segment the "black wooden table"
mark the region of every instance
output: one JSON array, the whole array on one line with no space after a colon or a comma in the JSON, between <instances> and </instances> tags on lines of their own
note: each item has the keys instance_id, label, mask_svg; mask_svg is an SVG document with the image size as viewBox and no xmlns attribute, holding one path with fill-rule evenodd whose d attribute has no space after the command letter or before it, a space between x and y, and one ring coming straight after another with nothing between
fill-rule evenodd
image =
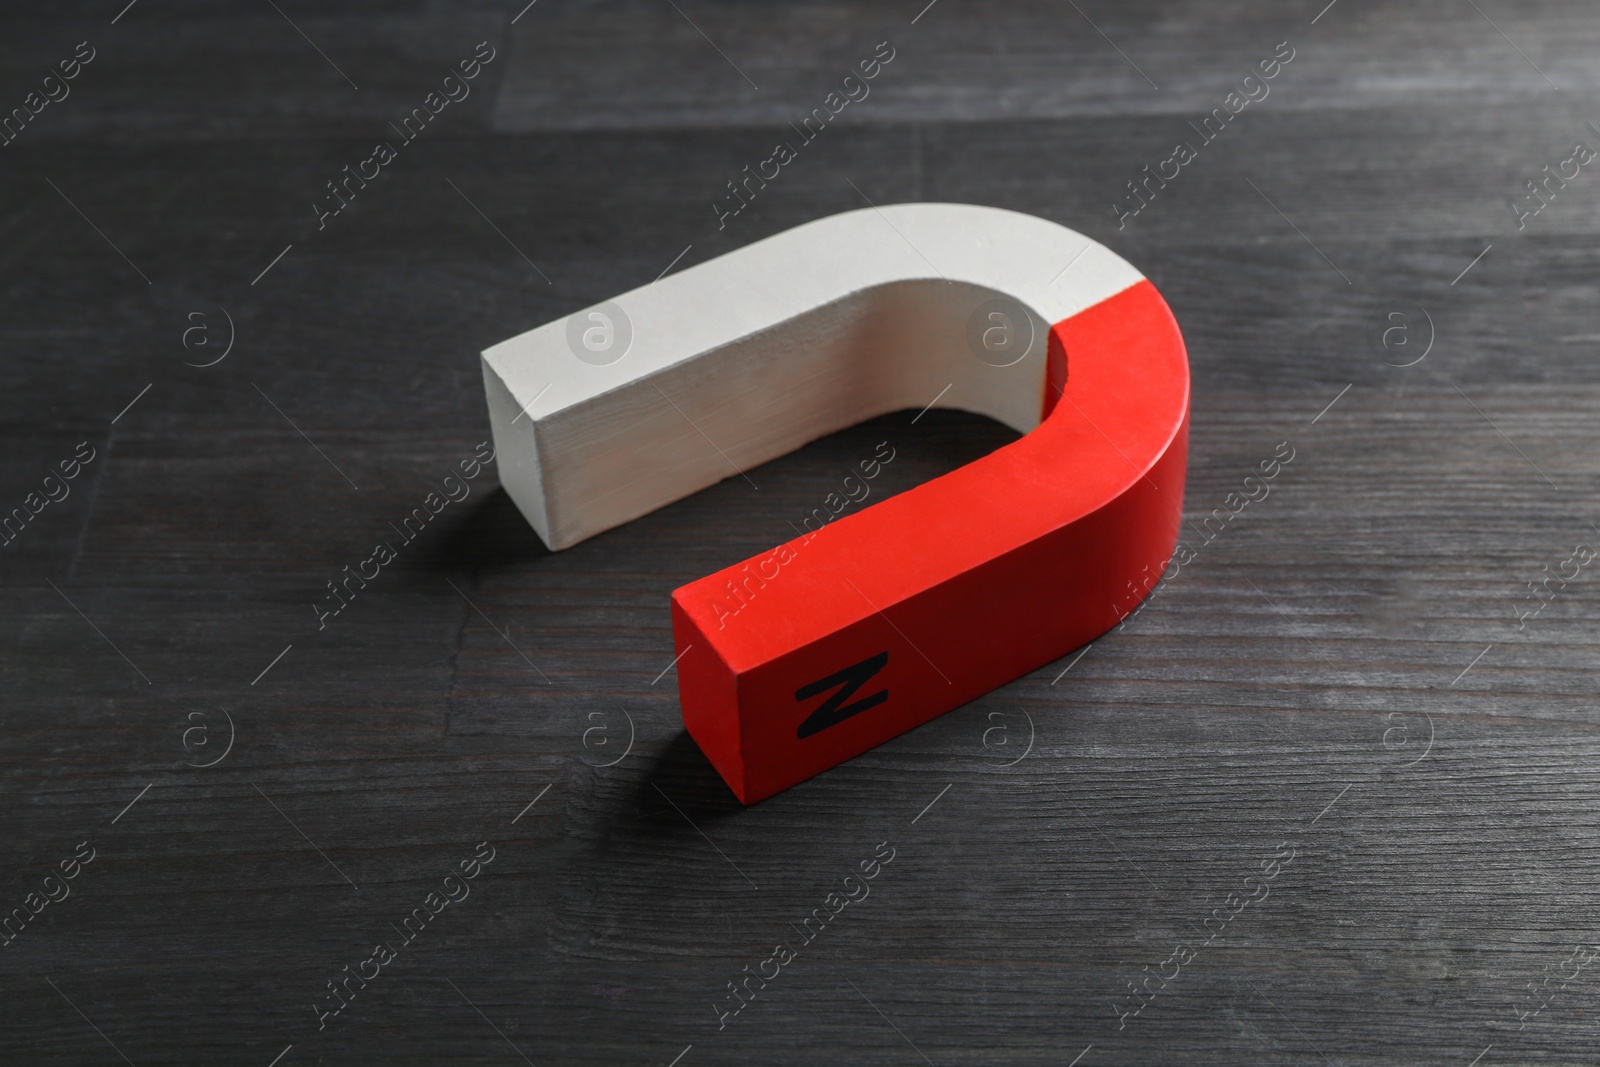
<instances>
[{"instance_id":1,"label":"black wooden table","mask_svg":"<svg viewBox=\"0 0 1600 1067\"><path fill-rule=\"evenodd\" d=\"M704 0L446 5L397 0L335 15L312 3L93 0L0 15L0 344L0 569L0 830L3 835L0 1061L9 1064L697 1064L1590 1063L1595 1057L1600 721L1595 709L1600 180L1600 14L1579 0L1319 0L1281 4L1078 1L756 5ZM492 464L335 617L313 606L489 435L477 352L504 338L801 222L864 205L918 200L988 203L1057 220L1113 247L1156 281L1184 328L1195 380L1185 536L1195 555L1127 625L1068 657L767 802L741 809L680 726L667 602L674 587L776 545L879 440L896 448L882 491L911 488L1015 438L975 415L894 413L734 479L557 555L545 550L497 485ZM886 41L894 58L747 206L718 220L725 190ZM877 859L868 895L809 925L849 873ZM1284 449L1293 455L1260 498L1238 505L1246 474Z\"/></svg>"}]
</instances>

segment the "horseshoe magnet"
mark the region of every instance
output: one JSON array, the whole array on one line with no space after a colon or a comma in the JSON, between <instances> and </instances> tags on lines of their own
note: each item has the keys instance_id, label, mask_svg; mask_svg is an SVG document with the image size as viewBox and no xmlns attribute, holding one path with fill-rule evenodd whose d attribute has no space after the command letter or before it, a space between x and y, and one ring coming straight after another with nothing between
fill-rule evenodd
<instances>
[{"instance_id":1,"label":"horseshoe magnet","mask_svg":"<svg viewBox=\"0 0 1600 1067\"><path fill-rule=\"evenodd\" d=\"M501 479L509 495L549 547L561 550L845 427L888 412L939 406L987 414L1025 436L949 474L869 506L849 508L833 493L795 521L795 539L675 590L671 608L684 725L742 803L764 799L1052 661L1105 632L1143 598L1175 548L1186 476L1189 369L1178 325L1153 285L1111 250L1067 228L1024 214L967 204L908 204L849 212L802 225L488 348L481 357ZM848 473L859 486L896 447L892 439Z\"/></svg>"}]
</instances>

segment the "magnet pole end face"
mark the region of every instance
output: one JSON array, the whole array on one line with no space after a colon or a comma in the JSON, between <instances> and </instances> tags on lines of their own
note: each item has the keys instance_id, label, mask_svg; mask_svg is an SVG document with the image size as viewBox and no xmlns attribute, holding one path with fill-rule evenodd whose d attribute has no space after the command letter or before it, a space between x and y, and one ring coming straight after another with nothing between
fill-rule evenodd
<instances>
[{"instance_id":1,"label":"magnet pole end face","mask_svg":"<svg viewBox=\"0 0 1600 1067\"><path fill-rule=\"evenodd\" d=\"M503 484L545 542L559 549L759 465L819 437L886 412L940 406L987 413L1025 436L934 481L837 517L825 503L782 545L675 590L672 621L684 725L742 803L759 801L1046 664L1114 627L1151 590L1177 543L1186 468L1189 373L1182 338L1161 295L1124 260L1082 235L1029 215L966 205L908 204L835 216L777 235L496 346L484 354L485 380Z\"/></svg>"}]
</instances>

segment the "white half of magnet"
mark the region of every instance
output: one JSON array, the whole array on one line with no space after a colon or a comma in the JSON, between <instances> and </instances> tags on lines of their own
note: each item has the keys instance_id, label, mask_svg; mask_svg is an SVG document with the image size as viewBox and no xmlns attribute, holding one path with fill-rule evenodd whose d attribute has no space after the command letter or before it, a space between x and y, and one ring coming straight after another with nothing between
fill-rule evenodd
<instances>
[{"instance_id":1,"label":"white half of magnet","mask_svg":"<svg viewBox=\"0 0 1600 1067\"><path fill-rule=\"evenodd\" d=\"M820 437L887 412L935 405L981 413L1026 434L1041 420L1048 328L1142 281L1142 274L1115 253L1069 228L1026 214L975 205L916 203L855 210L796 227L506 340L481 354L501 483L549 548L565 548L776 458ZM1028 347L1006 365L981 357L971 342L974 316L997 300L1018 304L1032 320Z\"/></svg>"}]
</instances>

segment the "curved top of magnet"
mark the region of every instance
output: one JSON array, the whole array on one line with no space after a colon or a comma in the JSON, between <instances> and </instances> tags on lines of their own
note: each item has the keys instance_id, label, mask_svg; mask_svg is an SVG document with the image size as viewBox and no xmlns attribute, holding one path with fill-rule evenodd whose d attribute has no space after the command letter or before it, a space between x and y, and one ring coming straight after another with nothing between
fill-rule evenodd
<instances>
[{"instance_id":1,"label":"curved top of magnet","mask_svg":"<svg viewBox=\"0 0 1600 1067\"><path fill-rule=\"evenodd\" d=\"M1144 417L1116 404L1093 431L1140 476L1187 419L1188 373L1182 343L1164 303L1133 266L1099 243L1046 219L991 207L920 203L861 209L807 223L671 275L491 347L482 356L503 485L551 549L564 548L730 477L747 479L752 468L829 433L890 411L940 406L984 413L1025 434L1039 426L1056 398L1045 396L1051 335L1061 342L1059 325L1142 285L1159 306L1125 301L1152 353L1092 388L1128 391L1133 380L1158 375L1160 399L1141 389ZM994 358L983 339L991 321L1005 323L1017 340L1004 359ZM1069 344L1065 352L1068 401L1098 405L1100 397L1078 395L1079 368ZM1155 431L1148 448L1129 437L1131 419ZM991 320L997 308L1011 317Z\"/></svg>"}]
</instances>

